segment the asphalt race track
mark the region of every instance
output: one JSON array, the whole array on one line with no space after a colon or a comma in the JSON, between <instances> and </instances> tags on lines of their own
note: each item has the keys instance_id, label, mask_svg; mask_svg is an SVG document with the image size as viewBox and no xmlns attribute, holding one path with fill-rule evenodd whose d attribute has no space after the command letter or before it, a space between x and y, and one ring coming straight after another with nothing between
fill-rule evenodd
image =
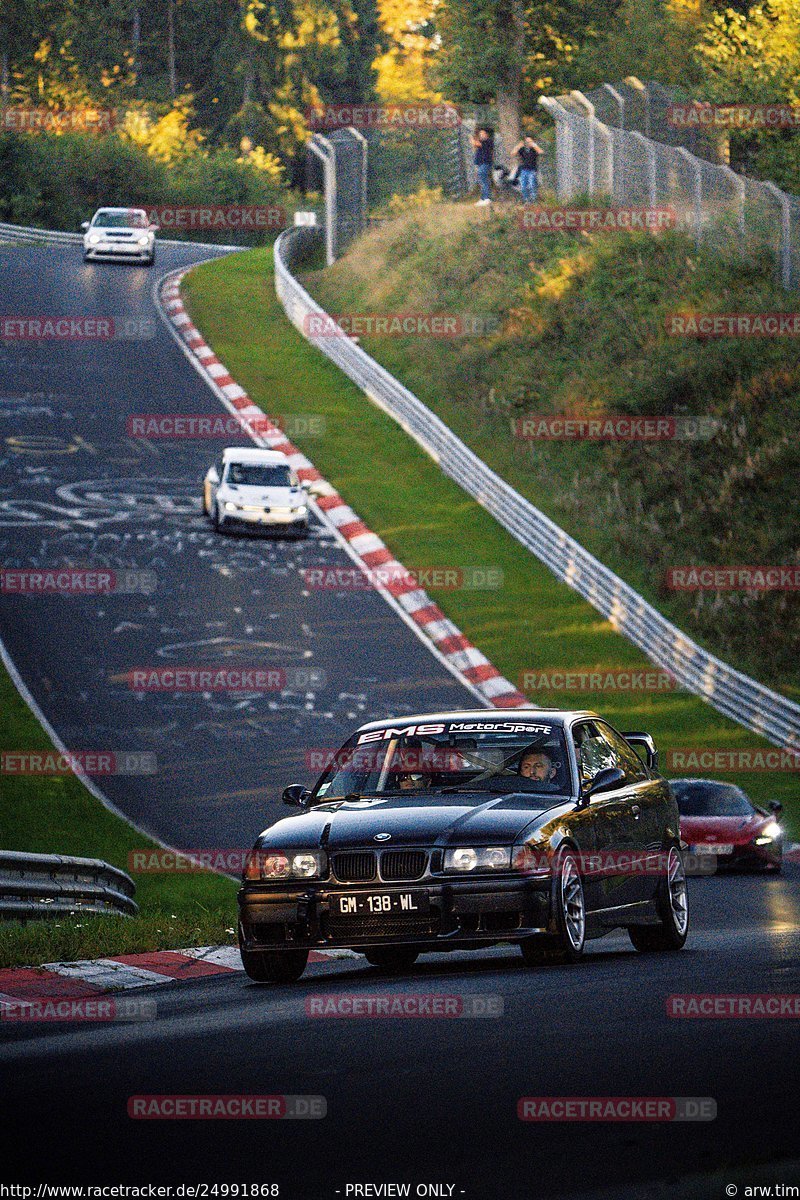
<instances>
[{"instance_id":1,"label":"asphalt race track","mask_svg":"<svg viewBox=\"0 0 800 1200\"><path fill-rule=\"evenodd\" d=\"M407 976L387 980L355 959L313 965L293 988L256 985L239 976L135 992L156 999L156 1020L81 1029L10 1027L3 1068L2 1127L17 1137L15 1169L2 1172L6 1179L115 1183L278 1182L281 1198L316 1200L344 1196L347 1184L367 1182L445 1182L470 1200L527 1200L729 1166L797 1157L800 1105L796 1020L673 1019L666 1016L666 996L677 993L798 992L798 867L789 865L785 878L691 879L694 928L686 949L678 955L638 956L621 935L592 943L583 964L528 970L515 950L423 958ZM522 1124L515 1115L520 1096L709 1096L717 1101L716 1121L667 1124ZM148 1121L127 1118L129 1095L211 1094L324 1095L329 1115L322 1120ZM371 997L399 994L502 998L503 1015L495 1018L330 1018L305 1015L313 997ZM775 1165L775 1182L800 1183L790 1170ZM658 1195L682 1195L679 1186Z\"/></svg>"},{"instance_id":2,"label":"asphalt race track","mask_svg":"<svg viewBox=\"0 0 800 1200\"><path fill-rule=\"evenodd\" d=\"M134 992L156 1002L153 1020L78 1027L9 1025L3 1031L0 1125L7 1137L0 1173L3 1182L109 1184L277 1183L283 1200L334 1200L354 1184L450 1184L437 1195L482 1200L530 1200L658 1179L672 1181L660 1195L681 1197L680 1175L721 1170L708 1196L724 1196L724 1169L773 1161L775 1183L800 1184L784 1162L799 1155L800 1115L797 1020L787 1019L675 1019L667 1016L667 997L686 993L797 993L800 989L800 868L788 863L783 876L690 879L693 930L682 954L641 956L619 934L592 944L583 964L526 969L516 949L423 958L407 975L388 980L356 959L314 963L293 987L259 986L238 975ZM177 349L151 304L152 270L81 265L77 250L0 247L5 314L82 314L153 320L152 337L129 343L7 343L0 351L0 417L3 433L0 558L6 567L63 563L153 571L159 583L153 594L90 598L3 597L1 634L23 678L67 746L155 752L157 774L103 779L105 793L132 819L178 846L241 846L276 813L279 787L310 778L304 751L337 743L352 725L378 715L470 703L470 698L377 594L306 592L302 567L349 561L330 533L317 526L303 543L216 538L199 511L199 483L218 443L145 443L126 437L125 417L135 412L217 412L216 402ZM132 693L125 676L135 665L222 663L314 668L320 683L290 696L232 698ZM142 1121L126 1115L132 1094L323 1095L328 1115L320 1120ZM674 1123L522 1123L517 1101L522 1097L711 1097L717 1119ZM446 1019L310 1017L313 999L433 994L491 1002L499 1016ZM158 272L201 255L161 246Z\"/></svg>"},{"instance_id":3,"label":"asphalt race track","mask_svg":"<svg viewBox=\"0 0 800 1200\"><path fill-rule=\"evenodd\" d=\"M375 591L308 591L302 574L305 568L354 565L330 531L315 522L306 541L216 536L201 509L202 476L227 442L216 440L149 440L128 436L128 416L170 413L228 415L177 347L152 303L153 280L182 264L209 257L209 251L160 244L155 270L115 263L82 265L79 248L0 247L4 315L110 316L138 337L109 341L8 341L0 345L0 560L6 568L69 565L149 572L157 578L154 592L71 597L1 596L0 634L26 684L68 748L154 753L158 771L153 776L110 776L99 781L106 795L136 823L179 848L245 848L280 811L280 791L289 782L311 782L320 771L306 763L306 753L338 746L355 726L373 718L443 707L480 706ZM286 673L289 688L260 694L133 692L127 674L139 666L271 667ZM243 435L226 444L250 444ZM278 393L273 417L282 412Z\"/></svg>"}]
</instances>

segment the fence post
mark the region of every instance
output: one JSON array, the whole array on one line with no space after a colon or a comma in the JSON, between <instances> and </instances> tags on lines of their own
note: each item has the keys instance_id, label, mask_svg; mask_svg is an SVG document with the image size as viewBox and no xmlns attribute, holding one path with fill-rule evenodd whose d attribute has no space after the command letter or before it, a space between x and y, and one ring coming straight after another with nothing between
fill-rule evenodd
<instances>
[{"instance_id":1,"label":"fence post","mask_svg":"<svg viewBox=\"0 0 800 1200\"><path fill-rule=\"evenodd\" d=\"M552 98L541 96L538 101L552 116L556 125L556 188L559 201L569 199L572 194L573 148L573 133L568 113L558 101Z\"/></svg>"},{"instance_id":2,"label":"fence post","mask_svg":"<svg viewBox=\"0 0 800 1200\"><path fill-rule=\"evenodd\" d=\"M368 173L368 142L364 135L355 127L347 127L347 131L361 144L361 163L360 182L359 215L357 221L358 232L362 233L366 225L367 199Z\"/></svg>"},{"instance_id":3,"label":"fence post","mask_svg":"<svg viewBox=\"0 0 800 1200\"><path fill-rule=\"evenodd\" d=\"M656 157L655 144L638 132L632 131L631 136L636 139L643 146L647 156L648 168L648 201L650 208L655 208L657 203L656 194Z\"/></svg>"},{"instance_id":4,"label":"fence post","mask_svg":"<svg viewBox=\"0 0 800 1200\"><path fill-rule=\"evenodd\" d=\"M610 84L604 82L603 86L617 103L619 110L619 119L618 128L624 131L625 127L625 100L617 90Z\"/></svg>"},{"instance_id":5,"label":"fence post","mask_svg":"<svg viewBox=\"0 0 800 1200\"><path fill-rule=\"evenodd\" d=\"M791 225L791 210L789 197L772 182L766 182L764 186L781 206L781 232L778 252L781 283L785 290L789 290L791 286L792 266Z\"/></svg>"},{"instance_id":6,"label":"fence post","mask_svg":"<svg viewBox=\"0 0 800 1200\"><path fill-rule=\"evenodd\" d=\"M336 214L337 202L334 148L330 141L316 132L308 143L309 149L322 161L325 196L325 223L326 263L331 266L336 260Z\"/></svg>"},{"instance_id":7,"label":"fence post","mask_svg":"<svg viewBox=\"0 0 800 1200\"><path fill-rule=\"evenodd\" d=\"M571 90L570 95L576 102L584 107L588 114L588 134L587 177L587 191L590 196L595 195L595 107L580 90Z\"/></svg>"},{"instance_id":8,"label":"fence post","mask_svg":"<svg viewBox=\"0 0 800 1200\"><path fill-rule=\"evenodd\" d=\"M631 89L639 91L642 95L644 105L645 125L644 134L649 137L650 133L650 100L648 90L641 80L634 76L625 77L624 83L628 85Z\"/></svg>"},{"instance_id":9,"label":"fence post","mask_svg":"<svg viewBox=\"0 0 800 1200\"><path fill-rule=\"evenodd\" d=\"M695 244L699 250L702 239L702 168L699 160L683 147L678 147L677 151L685 160L694 171L693 195L695 234Z\"/></svg>"}]
</instances>

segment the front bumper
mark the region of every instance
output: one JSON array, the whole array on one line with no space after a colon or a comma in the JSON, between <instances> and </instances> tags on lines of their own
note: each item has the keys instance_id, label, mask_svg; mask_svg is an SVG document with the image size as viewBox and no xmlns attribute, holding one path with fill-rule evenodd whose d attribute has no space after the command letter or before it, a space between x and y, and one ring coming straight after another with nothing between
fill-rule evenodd
<instances>
[{"instance_id":1,"label":"front bumper","mask_svg":"<svg viewBox=\"0 0 800 1200\"><path fill-rule=\"evenodd\" d=\"M548 932L550 913L550 880L498 880L451 881L363 886L324 883L280 890L256 882L244 884L239 893L240 937L244 949L333 947L355 948L389 944L413 944L433 949L507 941ZM333 910L332 898L346 894L399 894L411 891L427 892L431 911L424 916L401 916L338 917Z\"/></svg>"},{"instance_id":2,"label":"front bumper","mask_svg":"<svg viewBox=\"0 0 800 1200\"><path fill-rule=\"evenodd\" d=\"M222 516L225 523L230 525L239 524L251 527L256 526L305 528L309 522L307 514L298 515L294 512L283 513L272 510L265 510L243 511L223 511Z\"/></svg>"},{"instance_id":3,"label":"front bumper","mask_svg":"<svg viewBox=\"0 0 800 1200\"><path fill-rule=\"evenodd\" d=\"M90 259L116 259L149 261L154 251L154 246L142 247L135 243L121 243L101 242L93 245L84 245L84 255Z\"/></svg>"},{"instance_id":4,"label":"front bumper","mask_svg":"<svg viewBox=\"0 0 800 1200\"><path fill-rule=\"evenodd\" d=\"M733 843L730 853L708 856L714 858L717 870L743 870L774 869L780 866L782 861L782 841L774 840L758 847L754 842ZM689 852L698 858L704 853L700 844L689 845Z\"/></svg>"}]
</instances>

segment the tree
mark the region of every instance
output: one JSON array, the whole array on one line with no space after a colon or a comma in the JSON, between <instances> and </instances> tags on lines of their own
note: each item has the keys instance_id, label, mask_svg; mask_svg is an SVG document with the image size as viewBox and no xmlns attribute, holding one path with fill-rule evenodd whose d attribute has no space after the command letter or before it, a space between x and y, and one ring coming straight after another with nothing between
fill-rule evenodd
<instances>
[{"instance_id":1,"label":"tree","mask_svg":"<svg viewBox=\"0 0 800 1200\"><path fill-rule=\"evenodd\" d=\"M526 47L526 15L525 0L444 0L437 14L437 28L443 45L434 71L444 91L451 99L481 103L496 101L498 116L498 138L501 154L507 157L521 135L521 99Z\"/></svg>"}]
</instances>

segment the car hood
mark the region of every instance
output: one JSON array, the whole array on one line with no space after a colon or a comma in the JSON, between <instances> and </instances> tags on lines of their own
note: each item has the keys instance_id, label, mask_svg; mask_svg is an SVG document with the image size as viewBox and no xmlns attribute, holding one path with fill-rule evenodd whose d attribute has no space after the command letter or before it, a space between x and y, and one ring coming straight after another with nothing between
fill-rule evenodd
<instances>
[{"instance_id":1,"label":"car hood","mask_svg":"<svg viewBox=\"0 0 800 1200\"><path fill-rule=\"evenodd\" d=\"M85 236L89 234L99 234L104 236L110 234L123 234L133 236L141 236L150 235L152 231L142 228L111 226L113 227L96 226L92 226L86 231Z\"/></svg>"},{"instance_id":2,"label":"car hood","mask_svg":"<svg viewBox=\"0 0 800 1200\"><path fill-rule=\"evenodd\" d=\"M304 498L300 488L294 489L287 487L269 487L226 483L221 486L218 491L219 498L243 504L264 504L284 506L289 506L293 503L302 503Z\"/></svg>"},{"instance_id":3,"label":"car hood","mask_svg":"<svg viewBox=\"0 0 800 1200\"><path fill-rule=\"evenodd\" d=\"M705 841L731 843L746 842L756 835L759 828L767 824L769 820L758 813L751 816L701 816L680 818L680 830L682 838L691 844Z\"/></svg>"},{"instance_id":4,"label":"car hood","mask_svg":"<svg viewBox=\"0 0 800 1200\"><path fill-rule=\"evenodd\" d=\"M473 798L462 795L440 796L413 796L322 804L300 815L282 819L262 833L257 844L276 848L313 847L323 844L329 849L344 849L367 846L380 846L511 843L524 834L529 835L547 811L551 817L555 806L571 812L573 804L562 796L515 793L498 797L480 793ZM390 834L389 838L374 839L381 834Z\"/></svg>"}]
</instances>

